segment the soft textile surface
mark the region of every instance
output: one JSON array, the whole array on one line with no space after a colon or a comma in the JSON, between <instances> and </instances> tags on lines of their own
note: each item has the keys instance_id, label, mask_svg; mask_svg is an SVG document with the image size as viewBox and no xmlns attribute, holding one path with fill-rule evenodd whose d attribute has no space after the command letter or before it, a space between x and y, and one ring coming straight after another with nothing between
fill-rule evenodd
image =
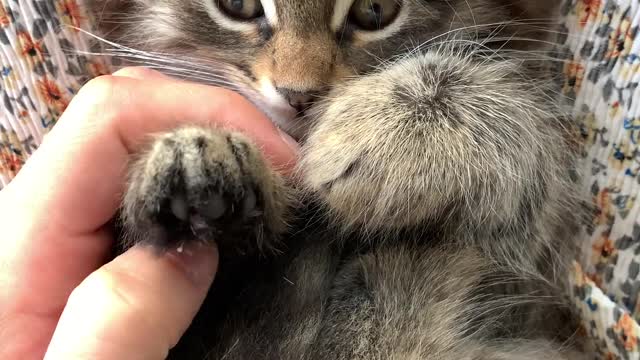
<instances>
[{"instance_id":1,"label":"soft textile surface","mask_svg":"<svg viewBox=\"0 0 640 360\"><path fill-rule=\"evenodd\" d=\"M76 28L89 28L87 17L76 0L0 0L0 188L7 184L12 177L18 172L22 164L41 142L43 137L54 124L80 86L90 78L107 71L100 58L93 58L79 53L90 53L87 38Z\"/></svg>"},{"instance_id":2,"label":"soft textile surface","mask_svg":"<svg viewBox=\"0 0 640 360\"><path fill-rule=\"evenodd\" d=\"M593 358L612 359L640 359L638 348L640 305L638 297L640 290L640 156L640 89L640 39L636 39L640 22L640 0L566 0L563 6L565 25L560 31L562 41L560 65L565 75L561 92L569 98L575 114L582 124L583 156L580 169L584 177L582 193L596 208L591 223L584 228L582 257L577 259L574 273L569 275L574 283L573 300L583 319L583 335L589 335L596 340L597 352ZM89 40L76 28L90 29L90 22L78 0L0 0L0 189L9 182L55 122L80 86L90 78L109 71L104 58L90 56Z\"/></svg>"},{"instance_id":3,"label":"soft textile surface","mask_svg":"<svg viewBox=\"0 0 640 360\"><path fill-rule=\"evenodd\" d=\"M567 38L566 43L565 83L563 91L573 99L573 110L580 121L584 149L581 170L585 177L582 192L595 206L596 211L591 222L584 230L583 254L573 279L576 285L574 300L581 312L586 332L596 338L599 352L606 359L640 359L638 344L640 309L639 293L640 287L640 148L638 144L640 137L640 42L637 35L640 22L640 0L572 0L565 4Z\"/></svg>"}]
</instances>

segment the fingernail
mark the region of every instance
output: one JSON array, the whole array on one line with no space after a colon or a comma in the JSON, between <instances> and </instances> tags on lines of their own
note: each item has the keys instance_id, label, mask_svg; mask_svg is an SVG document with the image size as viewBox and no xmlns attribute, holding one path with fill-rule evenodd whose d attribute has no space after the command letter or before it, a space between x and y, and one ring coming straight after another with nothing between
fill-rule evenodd
<instances>
[{"instance_id":1,"label":"fingernail","mask_svg":"<svg viewBox=\"0 0 640 360\"><path fill-rule=\"evenodd\" d=\"M212 281L216 273L218 261L218 252L215 246L196 241L189 242L169 251L168 255L184 272L187 277L197 286L208 286Z\"/></svg>"}]
</instances>

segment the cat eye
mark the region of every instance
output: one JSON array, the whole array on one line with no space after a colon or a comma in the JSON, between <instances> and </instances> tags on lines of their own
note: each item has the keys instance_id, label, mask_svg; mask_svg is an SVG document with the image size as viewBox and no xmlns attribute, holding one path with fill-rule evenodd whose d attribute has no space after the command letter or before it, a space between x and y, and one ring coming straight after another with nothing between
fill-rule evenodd
<instances>
[{"instance_id":1,"label":"cat eye","mask_svg":"<svg viewBox=\"0 0 640 360\"><path fill-rule=\"evenodd\" d=\"M264 11L260 0L217 0L218 6L225 14L231 17L241 20L249 20L254 19L260 17L264 15Z\"/></svg>"},{"instance_id":2,"label":"cat eye","mask_svg":"<svg viewBox=\"0 0 640 360\"><path fill-rule=\"evenodd\" d=\"M351 21L361 29L370 31L379 30L387 26L395 19L399 12L400 8L400 0L356 0L350 10L349 17Z\"/></svg>"}]
</instances>

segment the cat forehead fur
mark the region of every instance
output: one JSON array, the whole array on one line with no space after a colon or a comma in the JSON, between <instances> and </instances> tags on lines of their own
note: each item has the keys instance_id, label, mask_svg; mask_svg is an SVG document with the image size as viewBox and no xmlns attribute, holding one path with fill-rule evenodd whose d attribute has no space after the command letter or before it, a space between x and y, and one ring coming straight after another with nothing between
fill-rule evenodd
<instances>
[{"instance_id":1,"label":"cat forehead fur","mask_svg":"<svg viewBox=\"0 0 640 360\"><path fill-rule=\"evenodd\" d=\"M443 43L468 40L485 42L486 47L502 49L537 46L542 42L525 41L520 44L511 40L515 37L540 40L545 34L540 25L549 21L555 0L528 1L524 0L399 0L400 13L390 25L378 31L364 31L346 21L349 10L356 0L262 0L267 16L254 21L240 22L225 15L215 0L88 0L101 34L119 44L139 50L167 54L206 66L208 70L224 68L222 86L232 83L233 88L251 100L282 128L298 138L305 132L295 120L296 114L279 89L322 95L344 80L376 70L379 65L420 48L423 52ZM190 80L200 81L200 76L191 76Z\"/></svg>"},{"instance_id":2,"label":"cat forehead fur","mask_svg":"<svg viewBox=\"0 0 640 360\"><path fill-rule=\"evenodd\" d=\"M203 56L219 58L234 64L248 64L254 61L264 49L274 50L273 44L282 47L296 47L301 41L309 49L308 53L319 52L317 38L336 48L337 60L343 59L356 70L403 53L439 35L452 30L466 28L469 34L494 34L499 25L519 19L549 19L556 0L527 1L529 0L400 0L407 16L397 20L396 31L386 33L369 41L354 41L365 32L344 27L333 29L331 23L335 12L342 8L349 7L355 0L267 0L275 8L277 23L271 24L265 21L245 24L244 31L233 30L213 18L209 9L216 6L216 0L90 0L89 4L97 23L97 27L121 44L142 50L171 50L187 52L197 52ZM521 36L536 27L521 24L514 28L504 30L507 36L516 32ZM279 34L288 40L275 44Z\"/></svg>"}]
</instances>

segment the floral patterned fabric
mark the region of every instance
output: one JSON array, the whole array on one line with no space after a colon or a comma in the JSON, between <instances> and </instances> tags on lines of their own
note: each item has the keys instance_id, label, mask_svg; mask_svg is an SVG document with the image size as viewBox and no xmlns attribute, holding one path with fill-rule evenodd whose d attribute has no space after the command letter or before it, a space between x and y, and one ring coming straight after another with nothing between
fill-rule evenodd
<instances>
[{"instance_id":1,"label":"floral patterned fabric","mask_svg":"<svg viewBox=\"0 0 640 360\"><path fill-rule=\"evenodd\" d=\"M87 18L79 3L74 0L0 0L0 188L7 184L19 170L26 159L39 145L44 135L54 124L80 86L90 78L108 72L101 59L80 55L80 52L89 53L89 42L77 28L88 28Z\"/></svg>"},{"instance_id":2,"label":"floral patterned fabric","mask_svg":"<svg viewBox=\"0 0 640 360\"><path fill-rule=\"evenodd\" d=\"M595 208L592 220L584 229L583 253L574 275L574 300L582 316L585 331L596 339L598 354L603 359L640 359L638 344L640 312L640 198L640 88L640 40L638 36L640 21L640 0L569 0L564 3L566 41L564 70L566 75L563 92L572 99L574 112L580 121L583 144L582 174L584 175L583 194L590 199Z\"/></svg>"},{"instance_id":3,"label":"floral patterned fabric","mask_svg":"<svg viewBox=\"0 0 640 360\"><path fill-rule=\"evenodd\" d=\"M640 41L638 36L640 21L640 0L563 0L564 27L561 31L560 64L565 75L561 86L581 124L581 134L584 146L580 170L585 175L582 192L596 209L589 225L584 227L582 258L576 259L575 272L570 276L574 285L572 296L577 309L582 316L584 333L595 339L597 351L590 359L640 359L638 346L640 311L640 140ZM80 86L92 77L109 72L110 68L103 58L89 56L91 42L78 28L90 29L90 22L78 0L0 0L0 189L10 181L56 121Z\"/></svg>"}]
</instances>

